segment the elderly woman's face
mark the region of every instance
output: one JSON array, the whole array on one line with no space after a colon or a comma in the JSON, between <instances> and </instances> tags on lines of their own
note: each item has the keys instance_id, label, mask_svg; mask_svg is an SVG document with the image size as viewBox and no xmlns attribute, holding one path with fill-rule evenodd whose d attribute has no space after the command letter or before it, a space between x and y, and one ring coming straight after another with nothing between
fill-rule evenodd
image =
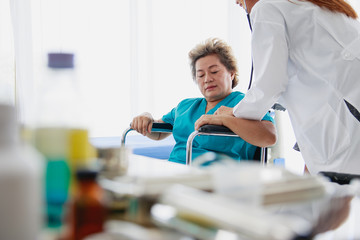
<instances>
[{"instance_id":1,"label":"elderly woman's face","mask_svg":"<svg viewBox=\"0 0 360 240\"><path fill-rule=\"evenodd\" d=\"M234 74L228 71L225 66L221 63L217 55L213 54L201 58L197 60L195 65L196 71L196 80L199 88L205 99L209 102L222 100L232 92L232 83L234 76Z\"/></svg>"}]
</instances>

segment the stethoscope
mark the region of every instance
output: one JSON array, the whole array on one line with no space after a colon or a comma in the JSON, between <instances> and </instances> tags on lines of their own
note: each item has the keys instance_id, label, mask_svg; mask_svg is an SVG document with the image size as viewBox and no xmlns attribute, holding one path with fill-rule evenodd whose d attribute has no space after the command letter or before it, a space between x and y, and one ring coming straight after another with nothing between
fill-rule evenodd
<instances>
[{"instance_id":1,"label":"stethoscope","mask_svg":"<svg viewBox=\"0 0 360 240\"><path fill-rule=\"evenodd\" d=\"M244 8L247 15L247 18L250 30L252 31L252 27L250 17L250 15L247 8L246 0L242 0L244 1ZM248 90L251 88L253 76L254 67L253 66L253 60L252 63L250 76L250 80L249 83Z\"/></svg>"},{"instance_id":2,"label":"stethoscope","mask_svg":"<svg viewBox=\"0 0 360 240\"><path fill-rule=\"evenodd\" d=\"M252 31L252 27L250 19L250 15L247 8L246 0L243 0L244 4L245 12L246 12L249 25L251 31Z\"/></svg>"}]
</instances>

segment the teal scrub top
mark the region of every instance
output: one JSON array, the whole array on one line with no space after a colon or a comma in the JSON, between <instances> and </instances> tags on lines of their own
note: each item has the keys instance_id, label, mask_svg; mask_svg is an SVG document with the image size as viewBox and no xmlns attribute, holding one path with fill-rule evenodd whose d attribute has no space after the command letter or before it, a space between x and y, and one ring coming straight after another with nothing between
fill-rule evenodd
<instances>
[{"instance_id":1,"label":"teal scrub top","mask_svg":"<svg viewBox=\"0 0 360 240\"><path fill-rule=\"evenodd\" d=\"M162 120L173 125L173 136L176 143L169 157L169 161L186 164L186 145L189 135L195 130L194 125L197 119L204 115L206 110L207 102L204 98L191 98L183 100L167 114L162 117ZM201 135L195 138L193 142L192 158L194 159L203 154L210 151L217 153L225 154L234 159L239 160L244 160L253 159L257 147L246 142L243 139L234 137L205 136ZM244 98L245 94L237 91L233 92L220 102L206 114L213 114L221 106L233 107L239 103ZM268 112L263 119L274 123L274 121Z\"/></svg>"}]
</instances>

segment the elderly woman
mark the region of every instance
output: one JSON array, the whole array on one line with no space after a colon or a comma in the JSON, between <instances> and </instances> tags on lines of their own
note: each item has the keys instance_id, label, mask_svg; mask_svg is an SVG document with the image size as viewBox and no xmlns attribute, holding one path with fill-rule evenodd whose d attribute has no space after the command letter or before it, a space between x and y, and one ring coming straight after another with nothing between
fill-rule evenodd
<instances>
[{"instance_id":1,"label":"elderly woman","mask_svg":"<svg viewBox=\"0 0 360 240\"><path fill-rule=\"evenodd\" d=\"M233 107L244 98L244 93L232 90L238 83L238 76L237 63L232 51L231 47L221 40L216 38L211 38L199 44L189 52L190 63L193 78L202 94L204 98L192 98L183 100L174 108L160 119L155 121L150 113L144 113L134 118L130 126L143 135L155 140L159 140L166 137L171 133L151 133L152 122L163 122L173 124L173 135L176 142L170 156L169 161L185 164L186 154L186 143L189 136L194 130L194 125L197 119L204 114L213 114L221 106ZM273 120L267 113L261 121L245 120L240 121L244 130L239 134L240 138L227 137L219 138L208 136L200 136L194 140L193 147L193 158L209 151L225 154L237 160L244 160L253 159L255 151L257 146L263 147L273 145L276 141L276 132ZM236 131L239 128L233 126L230 121L220 123ZM233 120L239 121L234 116Z\"/></svg>"}]
</instances>

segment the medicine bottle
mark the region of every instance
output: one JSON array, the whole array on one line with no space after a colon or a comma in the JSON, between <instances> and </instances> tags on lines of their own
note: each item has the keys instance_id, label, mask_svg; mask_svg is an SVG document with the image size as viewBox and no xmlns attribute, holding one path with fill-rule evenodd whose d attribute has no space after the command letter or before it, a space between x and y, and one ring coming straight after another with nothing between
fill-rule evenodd
<instances>
[{"instance_id":1,"label":"medicine bottle","mask_svg":"<svg viewBox=\"0 0 360 240\"><path fill-rule=\"evenodd\" d=\"M68 240L80 240L92 234L102 232L103 230L104 224L106 217L106 209L103 189L99 186L96 180L97 178L97 171L84 169L85 170L79 170L76 172L77 182L78 185L76 194L73 198L69 205L68 220L68 226L70 230Z\"/></svg>"},{"instance_id":2,"label":"medicine bottle","mask_svg":"<svg viewBox=\"0 0 360 240\"><path fill-rule=\"evenodd\" d=\"M74 65L74 54L70 53L49 53L47 56L47 65L40 83L39 92L37 93L36 108L35 145L39 151L43 154L46 160L45 164L44 181L45 200L46 206L45 212L48 227L60 230L64 217L64 205L68 199L71 177L71 173L69 156L70 146L70 130L79 127L80 116L81 112Z\"/></svg>"},{"instance_id":3,"label":"medicine bottle","mask_svg":"<svg viewBox=\"0 0 360 240\"><path fill-rule=\"evenodd\" d=\"M42 162L41 155L31 146L20 141L19 126L16 117L16 111L14 106L8 105L0 104L0 239L22 240L27 239L39 239L42 223L41 209L42 203L41 179L42 177Z\"/></svg>"}]
</instances>

